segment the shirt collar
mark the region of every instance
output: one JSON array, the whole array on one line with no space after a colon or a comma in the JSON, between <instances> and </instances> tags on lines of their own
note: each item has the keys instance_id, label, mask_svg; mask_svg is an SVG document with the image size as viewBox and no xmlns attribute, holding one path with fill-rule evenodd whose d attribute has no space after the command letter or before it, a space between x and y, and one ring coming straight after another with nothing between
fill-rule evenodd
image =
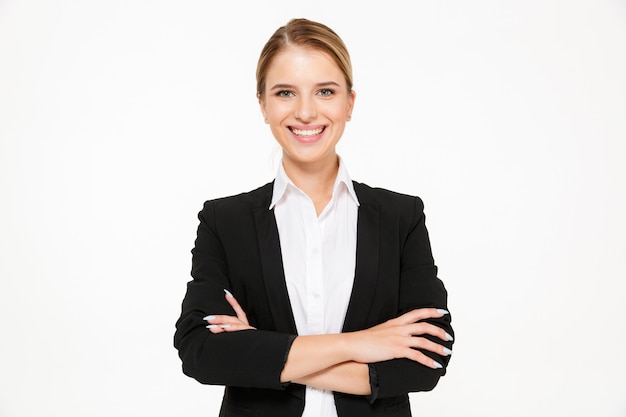
<instances>
[{"instance_id":1,"label":"shirt collar","mask_svg":"<svg viewBox=\"0 0 626 417\"><path fill-rule=\"evenodd\" d=\"M286 192L288 186L293 188L299 190L287 175L284 169L281 158L274 183L271 203L268 209L272 210L277 203L282 199ZM356 205L359 206L359 202L351 179L345 166L343 159L339 156L339 166L337 175L333 189L333 198L339 189L343 184Z\"/></svg>"}]
</instances>

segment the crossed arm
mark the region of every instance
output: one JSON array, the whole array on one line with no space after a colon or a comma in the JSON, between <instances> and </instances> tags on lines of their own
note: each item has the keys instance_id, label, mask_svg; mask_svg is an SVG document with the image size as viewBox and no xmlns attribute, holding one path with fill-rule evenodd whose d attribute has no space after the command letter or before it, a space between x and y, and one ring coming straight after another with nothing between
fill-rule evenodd
<instances>
[{"instance_id":1,"label":"crossed arm","mask_svg":"<svg viewBox=\"0 0 626 417\"><path fill-rule=\"evenodd\" d=\"M442 341L451 341L452 337L444 329L422 321L427 319L444 317L448 311L434 308L422 308L413 310L393 319L365 330L346 333L300 336L296 337L289 351L281 376L281 382L294 382L323 389L357 395L369 395L371 391L368 363L378 362L401 358L405 358L433 369L442 368L441 364L427 356L418 349L429 351L441 356L449 356L453 352L441 344L423 336L429 335ZM246 314L233 295L226 291L226 299L235 311L236 316L222 315L213 315L205 317L209 330L213 333L234 332L244 330L256 330L249 324Z\"/></svg>"}]
</instances>

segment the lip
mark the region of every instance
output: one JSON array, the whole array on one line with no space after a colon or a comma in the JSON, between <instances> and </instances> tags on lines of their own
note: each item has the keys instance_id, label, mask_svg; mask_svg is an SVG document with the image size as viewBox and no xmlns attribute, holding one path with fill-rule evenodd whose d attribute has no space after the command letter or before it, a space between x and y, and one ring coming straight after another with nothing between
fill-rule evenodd
<instances>
[{"instance_id":1,"label":"lip","mask_svg":"<svg viewBox=\"0 0 626 417\"><path fill-rule=\"evenodd\" d=\"M309 125L305 126L289 126L288 128L290 132L292 137L299 142L305 144L309 144L314 143L320 140L323 136L326 130L327 126L325 125L318 125L312 126Z\"/></svg>"}]
</instances>

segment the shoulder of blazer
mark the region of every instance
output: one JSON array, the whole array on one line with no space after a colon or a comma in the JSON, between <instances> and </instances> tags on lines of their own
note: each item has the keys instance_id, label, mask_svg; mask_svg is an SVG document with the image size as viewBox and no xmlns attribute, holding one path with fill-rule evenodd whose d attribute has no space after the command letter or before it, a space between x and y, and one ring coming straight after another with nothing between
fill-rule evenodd
<instances>
[{"instance_id":1,"label":"shoulder of blazer","mask_svg":"<svg viewBox=\"0 0 626 417\"><path fill-rule=\"evenodd\" d=\"M205 206L210 205L221 212L238 212L242 210L248 210L256 208L265 207L269 208L272 196L273 186L273 181L251 191L242 193L235 195L209 200L205 202Z\"/></svg>"},{"instance_id":2,"label":"shoulder of blazer","mask_svg":"<svg viewBox=\"0 0 626 417\"><path fill-rule=\"evenodd\" d=\"M423 202L419 197L400 193L382 188L371 187L371 186L353 181L354 189L360 204L375 205L379 206L385 210L399 210L404 213L408 208L411 212L417 204L418 208L423 210Z\"/></svg>"}]
</instances>

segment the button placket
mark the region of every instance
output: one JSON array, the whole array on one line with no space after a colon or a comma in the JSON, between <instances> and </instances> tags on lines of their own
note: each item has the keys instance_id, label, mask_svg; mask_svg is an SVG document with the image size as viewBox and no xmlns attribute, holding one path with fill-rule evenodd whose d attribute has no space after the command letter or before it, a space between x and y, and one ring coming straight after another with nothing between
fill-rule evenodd
<instances>
[{"instance_id":1,"label":"button placket","mask_svg":"<svg viewBox=\"0 0 626 417\"><path fill-rule=\"evenodd\" d=\"M324 306L322 302L323 296L323 267L322 252L321 248L322 242L318 218L313 204L311 200L307 198L308 202L307 206L305 223L306 231L306 262L307 312L306 310L308 332L312 334L319 334L324 332Z\"/></svg>"}]
</instances>

